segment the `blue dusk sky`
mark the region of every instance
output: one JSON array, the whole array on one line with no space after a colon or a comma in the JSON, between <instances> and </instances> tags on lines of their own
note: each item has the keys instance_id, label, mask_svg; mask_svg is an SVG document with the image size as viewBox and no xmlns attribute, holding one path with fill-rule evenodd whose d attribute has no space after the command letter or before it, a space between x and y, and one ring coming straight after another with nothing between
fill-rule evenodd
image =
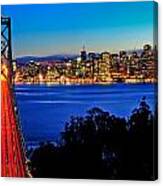
<instances>
[{"instance_id":1,"label":"blue dusk sky","mask_svg":"<svg viewBox=\"0 0 163 186\"><path fill-rule=\"evenodd\" d=\"M12 21L12 39L13 53L14 57L30 55L35 55L40 56L58 54L78 54L80 51L83 45L85 45L87 50L90 51L100 52L105 51L115 52L122 49L129 50L142 48L142 46L146 43L152 44L153 40L153 1L143 2L94 3L59 4L25 5L2 5L2 15L11 17Z\"/></svg>"}]
</instances>

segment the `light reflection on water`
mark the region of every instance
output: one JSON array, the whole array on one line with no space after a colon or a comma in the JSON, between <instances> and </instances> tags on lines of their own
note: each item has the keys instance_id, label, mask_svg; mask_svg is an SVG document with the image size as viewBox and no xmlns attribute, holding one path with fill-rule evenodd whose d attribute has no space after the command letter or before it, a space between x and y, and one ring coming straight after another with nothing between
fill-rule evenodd
<instances>
[{"instance_id":1,"label":"light reflection on water","mask_svg":"<svg viewBox=\"0 0 163 186\"><path fill-rule=\"evenodd\" d=\"M65 85L56 85L52 86L40 85L19 85L15 87L15 89L18 107L19 109L21 122L25 139L28 142L34 141L35 142L47 140L53 140L58 138L60 132L63 130L65 121L68 121L71 115L84 115L89 108L95 107L99 107L116 115L123 117L129 116L132 111L139 103L142 97L142 96L146 96L147 101L150 106L152 111L154 110L155 102L155 88L154 84L115 84L111 85L73 85L69 86Z\"/></svg>"}]
</instances>

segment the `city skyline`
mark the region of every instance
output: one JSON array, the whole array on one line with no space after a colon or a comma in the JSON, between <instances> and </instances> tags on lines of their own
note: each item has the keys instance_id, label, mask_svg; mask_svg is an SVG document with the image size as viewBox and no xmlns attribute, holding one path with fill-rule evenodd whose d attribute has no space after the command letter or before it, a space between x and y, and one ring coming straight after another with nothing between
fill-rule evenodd
<instances>
[{"instance_id":1,"label":"city skyline","mask_svg":"<svg viewBox=\"0 0 163 186\"><path fill-rule=\"evenodd\" d=\"M15 57L32 55L37 56L44 56L56 54L78 54L84 44L88 51L100 52L105 51L116 52L123 49L128 50L138 49L142 48L143 44L146 43L153 44L153 1L148 2L120 3L83 3L61 4L21 5L2 5L2 15L11 17L12 21L12 28L13 32L12 36L13 56Z\"/></svg>"}]
</instances>

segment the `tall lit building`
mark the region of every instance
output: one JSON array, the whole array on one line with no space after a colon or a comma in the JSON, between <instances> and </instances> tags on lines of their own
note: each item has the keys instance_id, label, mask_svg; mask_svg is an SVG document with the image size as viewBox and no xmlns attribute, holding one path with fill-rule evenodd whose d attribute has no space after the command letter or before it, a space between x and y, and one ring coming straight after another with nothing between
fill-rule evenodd
<instances>
[{"instance_id":1,"label":"tall lit building","mask_svg":"<svg viewBox=\"0 0 163 186\"><path fill-rule=\"evenodd\" d=\"M81 59L82 61L86 61L87 59L87 53L84 45L83 48L81 51Z\"/></svg>"},{"instance_id":2,"label":"tall lit building","mask_svg":"<svg viewBox=\"0 0 163 186\"><path fill-rule=\"evenodd\" d=\"M98 61L98 77L97 77L99 81L106 82L110 81L111 78L110 73L110 63L111 65L110 61L111 63L110 58L110 53L108 52L103 52L102 54L101 52L100 59Z\"/></svg>"}]
</instances>

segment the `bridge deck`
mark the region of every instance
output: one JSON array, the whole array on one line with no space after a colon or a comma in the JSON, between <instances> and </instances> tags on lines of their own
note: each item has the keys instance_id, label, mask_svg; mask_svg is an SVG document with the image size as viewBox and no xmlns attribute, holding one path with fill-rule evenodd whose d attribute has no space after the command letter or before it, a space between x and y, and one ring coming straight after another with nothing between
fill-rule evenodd
<instances>
[{"instance_id":1,"label":"bridge deck","mask_svg":"<svg viewBox=\"0 0 163 186\"><path fill-rule=\"evenodd\" d=\"M1 73L1 176L4 177L25 177L26 175L25 157L21 147L22 145L20 133L21 131L19 130L17 122L14 108L12 91L5 76Z\"/></svg>"}]
</instances>

